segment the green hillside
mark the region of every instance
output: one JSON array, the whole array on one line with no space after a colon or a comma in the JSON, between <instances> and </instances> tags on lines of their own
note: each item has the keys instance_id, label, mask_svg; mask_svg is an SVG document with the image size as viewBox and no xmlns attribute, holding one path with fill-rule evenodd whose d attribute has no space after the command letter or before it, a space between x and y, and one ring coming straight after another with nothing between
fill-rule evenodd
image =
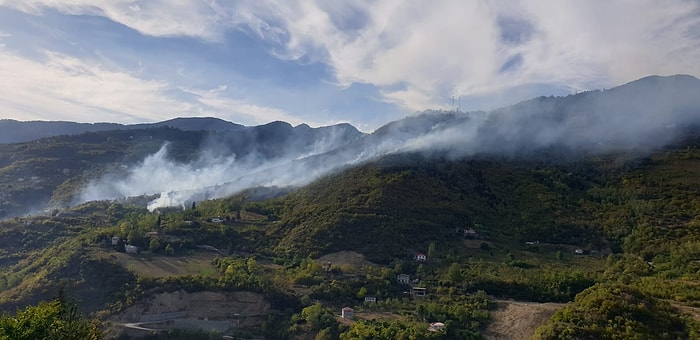
<instances>
[{"instance_id":1,"label":"green hillside","mask_svg":"<svg viewBox=\"0 0 700 340\"><path fill-rule=\"evenodd\" d=\"M4 220L0 226L0 307L9 311L52 298L62 288L75 296L83 311L109 319L154 294L175 291L248 291L260 293L272 302L277 315L251 334L280 338L319 334L340 337L388 337L419 333L418 338L477 338L488 325L492 298L542 302L575 302L538 332L544 338L556 338L562 334L592 334L600 318L619 318L619 325L653 319L658 328L669 327L669 339L697 336L697 322L678 311L699 309L700 291L700 143L692 141L648 155L616 154L561 162L480 156L465 160L415 154L390 156L326 176L285 196L259 201L253 190L225 199L197 202L185 210L171 209L153 213L136 206L113 202L93 202L62 212L60 216L41 216ZM611 298L662 307L632 313L626 306L598 312L590 301L596 294L611 294ZM348 324L335 322L332 315L344 306L353 306L363 315L389 315L388 319L366 320ZM395 283L398 274L407 274L430 293L426 299L406 297L406 287ZM428 333L427 323L448 320L446 333ZM142 254L124 254L124 242L138 246ZM363 304L363 297L371 295L381 301L374 305ZM330 268L324 268L325 255L336 254ZM571 313L590 313L591 319L576 319ZM609 334L624 334L624 327L614 326ZM414 261L417 253L427 254L427 262ZM118 236L122 243L112 246L111 237Z\"/></svg>"}]
</instances>

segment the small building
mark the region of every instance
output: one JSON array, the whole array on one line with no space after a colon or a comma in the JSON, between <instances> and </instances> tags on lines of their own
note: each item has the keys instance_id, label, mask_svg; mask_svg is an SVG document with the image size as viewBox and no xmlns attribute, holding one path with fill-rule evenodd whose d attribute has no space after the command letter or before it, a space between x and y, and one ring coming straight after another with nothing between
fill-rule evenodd
<instances>
[{"instance_id":1,"label":"small building","mask_svg":"<svg viewBox=\"0 0 700 340\"><path fill-rule=\"evenodd\" d=\"M354 312L354 311L352 308L348 307L344 307L341 311L341 317L345 319L352 319Z\"/></svg>"},{"instance_id":2,"label":"small building","mask_svg":"<svg viewBox=\"0 0 700 340\"><path fill-rule=\"evenodd\" d=\"M118 245L120 240L120 237L118 236L113 236L111 239L111 244L114 245Z\"/></svg>"},{"instance_id":3,"label":"small building","mask_svg":"<svg viewBox=\"0 0 700 340\"><path fill-rule=\"evenodd\" d=\"M409 284L410 282L410 276L407 274L398 274L396 278L397 283L402 284Z\"/></svg>"},{"instance_id":4,"label":"small building","mask_svg":"<svg viewBox=\"0 0 700 340\"><path fill-rule=\"evenodd\" d=\"M367 303L375 303L377 302L377 298L374 296L365 296L364 298L364 302Z\"/></svg>"},{"instance_id":5,"label":"small building","mask_svg":"<svg viewBox=\"0 0 700 340\"><path fill-rule=\"evenodd\" d=\"M330 260L326 262L323 266L323 267L326 272L330 272L332 268L332 263Z\"/></svg>"},{"instance_id":6,"label":"small building","mask_svg":"<svg viewBox=\"0 0 700 340\"><path fill-rule=\"evenodd\" d=\"M411 295L415 297L423 297L427 296L427 288L419 287L412 287L411 290Z\"/></svg>"},{"instance_id":7,"label":"small building","mask_svg":"<svg viewBox=\"0 0 700 340\"><path fill-rule=\"evenodd\" d=\"M425 261L427 260L427 256L425 254L421 253L420 253L416 255L415 258L416 261Z\"/></svg>"},{"instance_id":8,"label":"small building","mask_svg":"<svg viewBox=\"0 0 700 340\"><path fill-rule=\"evenodd\" d=\"M430 324L429 331L434 332L438 332L443 330L445 326L445 324L441 322L435 322Z\"/></svg>"},{"instance_id":9,"label":"small building","mask_svg":"<svg viewBox=\"0 0 700 340\"><path fill-rule=\"evenodd\" d=\"M578 248L573 252L577 255L582 255L584 254L584 250L579 248Z\"/></svg>"},{"instance_id":10,"label":"small building","mask_svg":"<svg viewBox=\"0 0 700 340\"><path fill-rule=\"evenodd\" d=\"M145 237L150 237L148 238L156 237L158 236L158 232L154 231L150 231L145 233Z\"/></svg>"},{"instance_id":11,"label":"small building","mask_svg":"<svg viewBox=\"0 0 700 340\"><path fill-rule=\"evenodd\" d=\"M223 223L224 221L224 219L220 217L215 217L211 219L212 222L217 223Z\"/></svg>"},{"instance_id":12,"label":"small building","mask_svg":"<svg viewBox=\"0 0 700 340\"><path fill-rule=\"evenodd\" d=\"M138 246L128 245L129 244L125 245L125 249L126 253L133 254L137 254L138 252Z\"/></svg>"}]
</instances>

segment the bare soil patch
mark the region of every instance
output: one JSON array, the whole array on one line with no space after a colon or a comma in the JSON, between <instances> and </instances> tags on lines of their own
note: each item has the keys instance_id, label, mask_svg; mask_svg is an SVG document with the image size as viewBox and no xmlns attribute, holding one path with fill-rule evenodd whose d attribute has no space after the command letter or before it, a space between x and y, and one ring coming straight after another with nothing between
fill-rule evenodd
<instances>
[{"instance_id":1,"label":"bare soil patch","mask_svg":"<svg viewBox=\"0 0 700 340\"><path fill-rule=\"evenodd\" d=\"M216 269L212 264L212 260L217 256L213 254L199 253L188 256L166 256L148 253L134 254L128 254L116 252L111 252L98 255L101 257L118 263L123 267L130 271L143 276L150 277L160 277L190 275L217 276L218 274Z\"/></svg>"},{"instance_id":2,"label":"bare soil patch","mask_svg":"<svg viewBox=\"0 0 700 340\"><path fill-rule=\"evenodd\" d=\"M491 315L492 320L482 334L485 339L513 340L528 339L533 335L537 327L542 325L558 310L563 308L566 304L554 303L546 303L524 302L505 300L496 300L497 308Z\"/></svg>"},{"instance_id":3,"label":"bare soil patch","mask_svg":"<svg viewBox=\"0 0 700 340\"><path fill-rule=\"evenodd\" d=\"M359 253L351 251L341 251L324 255L319 258L318 261L325 265L329 260L333 266L350 266L354 267L371 266L378 266L377 264L367 261L363 255Z\"/></svg>"}]
</instances>

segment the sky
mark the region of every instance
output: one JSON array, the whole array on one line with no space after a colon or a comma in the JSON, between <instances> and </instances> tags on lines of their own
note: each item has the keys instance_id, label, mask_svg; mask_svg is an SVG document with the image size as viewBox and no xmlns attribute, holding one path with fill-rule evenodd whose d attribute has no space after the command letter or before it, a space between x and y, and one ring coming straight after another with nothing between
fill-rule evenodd
<instances>
[{"instance_id":1,"label":"sky","mask_svg":"<svg viewBox=\"0 0 700 340\"><path fill-rule=\"evenodd\" d=\"M510 0L440 0L430 1L408 0L231 0L0 0L0 118L23 120L61 120L87 122L147 123L179 117L216 117L244 125L258 125L278 120L320 126L347 122L368 133L386 123L428 109L489 110L538 96L565 95L585 90L614 87L649 75L689 74L700 77L700 0Z\"/></svg>"}]
</instances>

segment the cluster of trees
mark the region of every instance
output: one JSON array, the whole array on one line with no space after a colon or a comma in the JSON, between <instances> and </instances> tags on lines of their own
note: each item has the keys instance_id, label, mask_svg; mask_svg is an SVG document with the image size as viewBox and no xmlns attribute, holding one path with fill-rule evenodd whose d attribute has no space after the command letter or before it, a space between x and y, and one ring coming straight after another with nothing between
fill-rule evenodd
<instances>
[{"instance_id":1,"label":"cluster of trees","mask_svg":"<svg viewBox=\"0 0 700 340\"><path fill-rule=\"evenodd\" d=\"M5 314L0 315L0 339L6 340L64 339L69 340L97 340L102 338L99 321L84 317L78 310L77 304L62 293L56 298L51 301L41 303L35 306L29 306L22 310L18 310L15 315Z\"/></svg>"},{"instance_id":2,"label":"cluster of trees","mask_svg":"<svg viewBox=\"0 0 700 340\"><path fill-rule=\"evenodd\" d=\"M597 284L578 295L573 303L569 304L562 310L555 313L548 323L537 330L536 337L540 339L685 339L696 338L700 336L700 325L687 316L681 314L667 302L649 296L629 286L615 283Z\"/></svg>"}]
</instances>

